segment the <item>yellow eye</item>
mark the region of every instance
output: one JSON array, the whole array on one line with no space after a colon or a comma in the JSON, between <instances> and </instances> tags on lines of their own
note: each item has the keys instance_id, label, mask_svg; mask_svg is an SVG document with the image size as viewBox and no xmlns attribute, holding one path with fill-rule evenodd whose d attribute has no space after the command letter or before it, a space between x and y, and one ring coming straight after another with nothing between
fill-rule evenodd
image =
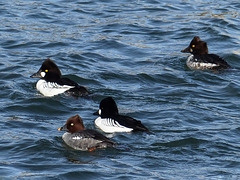
<instances>
[{"instance_id":1,"label":"yellow eye","mask_svg":"<svg viewBox=\"0 0 240 180\"><path fill-rule=\"evenodd\" d=\"M193 49L195 46L196 45L192 45Z\"/></svg>"},{"instance_id":2,"label":"yellow eye","mask_svg":"<svg viewBox=\"0 0 240 180\"><path fill-rule=\"evenodd\" d=\"M74 123L69 124L72 126L74 126Z\"/></svg>"},{"instance_id":3,"label":"yellow eye","mask_svg":"<svg viewBox=\"0 0 240 180\"><path fill-rule=\"evenodd\" d=\"M48 71L46 68L45 72L47 73Z\"/></svg>"}]
</instances>

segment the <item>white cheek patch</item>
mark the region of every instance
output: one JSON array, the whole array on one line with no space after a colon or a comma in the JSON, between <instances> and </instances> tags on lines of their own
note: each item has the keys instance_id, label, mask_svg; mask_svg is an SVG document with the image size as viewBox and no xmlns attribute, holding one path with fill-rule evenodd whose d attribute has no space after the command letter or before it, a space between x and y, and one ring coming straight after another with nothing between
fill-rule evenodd
<instances>
[{"instance_id":1,"label":"white cheek patch","mask_svg":"<svg viewBox=\"0 0 240 180\"><path fill-rule=\"evenodd\" d=\"M194 49L190 48L190 52L193 52L193 50Z\"/></svg>"},{"instance_id":2,"label":"white cheek patch","mask_svg":"<svg viewBox=\"0 0 240 180\"><path fill-rule=\"evenodd\" d=\"M99 115L101 115L101 109L99 109L98 112Z\"/></svg>"},{"instance_id":3,"label":"white cheek patch","mask_svg":"<svg viewBox=\"0 0 240 180\"><path fill-rule=\"evenodd\" d=\"M45 77L46 73L44 72L39 73L41 74L41 77Z\"/></svg>"}]
</instances>

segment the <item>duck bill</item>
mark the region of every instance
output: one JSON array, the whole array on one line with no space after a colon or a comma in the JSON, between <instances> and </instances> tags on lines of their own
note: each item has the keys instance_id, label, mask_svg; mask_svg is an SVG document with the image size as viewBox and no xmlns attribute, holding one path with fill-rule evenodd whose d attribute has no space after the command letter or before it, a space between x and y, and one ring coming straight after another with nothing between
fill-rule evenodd
<instances>
[{"instance_id":1,"label":"duck bill","mask_svg":"<svg viewBox=\"0 0 240 180\"><path fill-rule=\"evenodd\" d=\"M63 127L58 128L58 131L68 131L67 126L68 125L64 125Z\"/></svg>"},{"instance_id":2,"label":"duck bill","mask_svg":"<svg viewBox=\"0 0 240 180\"><path fill-rule=\"evenodd\" d=\"M99 112L97 111L92 114L94 115L99 115Z\"/></svg>"},{"instance_id":3,"label":"duck bill","mask_svg":"<svg viewBox=\"0 0 240 180\"><path fill-rule=\"evenodd\" d=\"M181 52L186 53L191 53L190 48L191 47L188 47L182 50L181 51Z\"/></svg>"},{"instance_id":4,"label":"duck bill","mask_svg":"<svg viewBox=\"0 0 240 180\"><path fill-rule=\"evenodd\" d=\"M100 115L101 117L101 110L100 108L97 112L93 113L93 115Z\"/></svg>"},{"instance_id":5,"label":"duck bill","mask_svg":"<svg viewBox=\"0 0 240 180\"><path fill-rule=\"evenodd\" d=\"M38 71L38 72L31 75L30 77L33 78L42 78L41 73L41 71Z\"/></svg>"}]
</instances>

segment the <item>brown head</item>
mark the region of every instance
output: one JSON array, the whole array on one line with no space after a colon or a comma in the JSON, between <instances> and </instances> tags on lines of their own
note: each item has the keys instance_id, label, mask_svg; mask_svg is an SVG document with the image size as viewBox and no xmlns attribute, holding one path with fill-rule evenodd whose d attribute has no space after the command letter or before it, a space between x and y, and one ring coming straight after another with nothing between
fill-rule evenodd
<instances>
[{"instance_id":1,"label":"brown head","mask_svg":"<svg viewBox=\"0 0 240 180\"><path fill-rule=\"evenodd\" d=\"M82 120L80 116L78 115L77 115L70 117L66 122L66 124L62 127L57 130L60 131L66 131L72 133L79 132L77 131L85 130L85 128Z\"/></svg>"},{"instance_id":2,"label":"brown head","mask_svg":"<svg viewBox=\"0 0 240 180\"><path fill-rule=\"evenodd\" d=\"M207 43L205 41L201 41L200 37L196 36L195 36L188 47L182 50L181 52L185 52L190 53L195 55L204 54L208 54L208 50Z\"/></svg>"}]
</instances>

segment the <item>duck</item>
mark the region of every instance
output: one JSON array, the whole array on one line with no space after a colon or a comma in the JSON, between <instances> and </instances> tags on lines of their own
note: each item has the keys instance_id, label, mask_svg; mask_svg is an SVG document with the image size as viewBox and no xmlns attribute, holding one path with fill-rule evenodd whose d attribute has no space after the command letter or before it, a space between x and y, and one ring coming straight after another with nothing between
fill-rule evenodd
<instances>
[{"instance_id":1,"label":"duck","mask_svg":"<svg viewBox=\"0 0 240 180\"><path fill-rule=\"evenodd\" d=\"M95 119L95 125L99 128L104 132L106 133L125 132L139 131L148 132L149 134L149 130L140 121L128 116L122 115L119 114L118 109L116 103L112 97L106 97L108 98L104 98L100 103L98 112L92 113L95 115L99 115L99 117Z\"/></svg>"},{"instance_id":2,"label":"duck","mask_svg":"<svg viewBox=\"0 0 240 180\"><path fill-rule=\"evenodd\" d=\"M116 143L112 141L98 131L91 129L85 129L82 118L78 115L74 115L76 116L71 116L66 122L64 126L58 128L58 131L67 131L62 136L62 138L65 143L72 148L76 150L87 151L92 151L100 148L104 148L115 147Z\"/></svg>"},{"instance_id":3,"label":"duck","mask_svg":"<svg viewBox=\"0 0 240 180\"><path fill-rule=\"evenodd\" d=\"M219 56L215 54L208 54L208 47L206 42L201 40L200 37L196 36L195 36L190 43L190 45L186 48L182 50L181 51L181 52L186 53L191 53L186 62L187 66L191 69L202 70L221 70L231 68L231 66L223 59Z\"/></svg>"},{"instance_id":4,"label":"duck","mask_svg":"<svg viewBox=\"0 0 240 180\"><path fill-rule=\"evenodd\" d=\"M76 97L89 95L89 91L84 87L79 85L71 79L62 77L61 72L59 68L52 60L48 58L42 64L42 65L38 71L30 76L32 78L40 78L36 84L37 89L41 94L45 96L50 97L60 94L65 93L65 92L71 95Z\"/></svg>"}]
</instances>

